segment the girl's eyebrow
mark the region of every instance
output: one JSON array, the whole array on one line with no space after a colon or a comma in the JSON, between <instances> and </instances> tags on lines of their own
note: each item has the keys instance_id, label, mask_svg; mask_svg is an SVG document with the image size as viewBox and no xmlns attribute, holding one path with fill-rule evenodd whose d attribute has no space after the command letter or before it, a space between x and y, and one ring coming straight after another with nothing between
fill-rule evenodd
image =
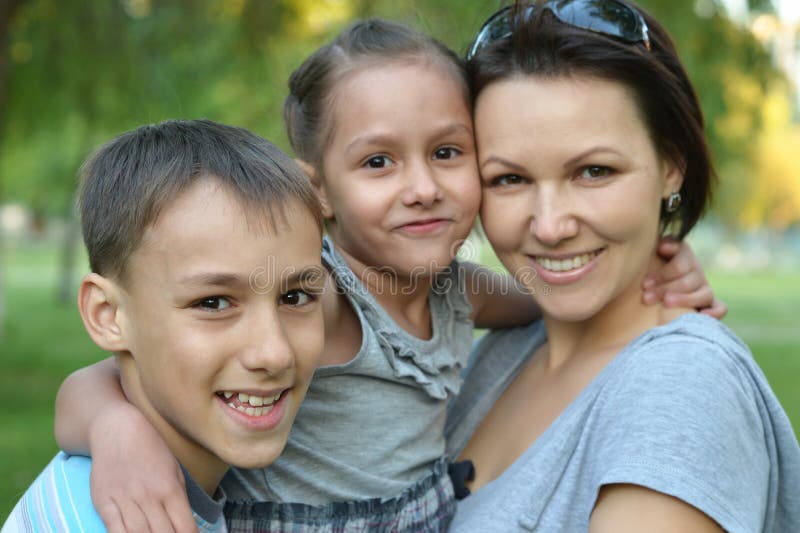
<instances>
[{"instance_id":1,"label":"girl's eyebrow","mask_svg":"<svg viewBox=\"0 0 800 533\"><path fill-rule=\"evenodd\" d=\"M344 149L345 153L349 152L355 147L361 145L369 146L374 145L387 145L397 142L398 136L390 133L367 133L358 136L351 141ZM463 123L459 122L445 125L434 132L430 138L437 139L457 133L464 133L473 136L472 129Z\"/></svg>"},{"instance_id":2,"label":"girl's eyebrow","mask_svg":"<svg viewBox=\"0 0 800 533\"><path fill-rule=\"evenodd\" d=\"M368 146L373 145L383 145L390 144L396 141L397 136L386 133L376 133L378 134L366 133L358 136L349 143L344 149L345 153L350 152L355 146L362 145Z\"/></svg>"}]
</instances>

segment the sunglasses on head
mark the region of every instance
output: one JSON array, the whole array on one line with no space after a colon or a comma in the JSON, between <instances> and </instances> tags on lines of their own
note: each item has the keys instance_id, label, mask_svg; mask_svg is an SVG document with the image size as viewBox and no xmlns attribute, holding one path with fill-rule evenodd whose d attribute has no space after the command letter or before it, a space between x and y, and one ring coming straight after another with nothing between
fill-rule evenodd
<instances>
[{"instance_id":1,"label":"sunglasses on head","mask_svg":"<svg viewBox=\"0 0 800 533\"><path fill-rule=\"evenodd\" d=\"M641 13L630 6L615 0L547 0L542 4L542 8L548 10L561 22L574 27L618 38L631 43L642 42L648 51L651 48L647 25ZM512 33L514 12L513 6L507 6L494 13L482 26L467 52L466 59L470 60L480 51L491 43L510 37ZM517 21L527 22L534 14L537 5L533 4L524 8L517 16Z\"/></svg>"}]
</instances>

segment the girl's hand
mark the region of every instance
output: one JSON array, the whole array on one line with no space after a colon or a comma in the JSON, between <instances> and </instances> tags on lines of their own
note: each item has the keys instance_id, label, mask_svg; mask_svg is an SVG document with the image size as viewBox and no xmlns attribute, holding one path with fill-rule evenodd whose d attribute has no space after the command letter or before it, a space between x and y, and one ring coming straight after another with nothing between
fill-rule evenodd
<instances>
[{"instance_id":1,"label":"girl's hand","mask_svg":"<svg viewBox=\"0 0 800 533\"><path fill-rule=\"evenodd\" d=\"M89 438L93 457L90 483L93 504L110 533L125 532L181 533L197 532L197 527L189 507L183 474L177 461L160 436L143 415L134 406L124 402L107 406L100 414L90 429Z\"/></svg>"},{"instance_id":2,"label":"girl's hand","mask_svg":"<svg viewBox=\"0 0 800 533\"><path fill-rule=\"evenodd\" d=\"M690 247L685 243L666 238L659 241L658 252L661 257L668 261L660 270L647 276L643 283L643 301L647 304L653 304L660 301L669 307L683 307L694 308L707 315L721 319L727 314L727 306L721 301L715 298L712 290L705 277L702 267Z\"/></svg>"}]
</instances>

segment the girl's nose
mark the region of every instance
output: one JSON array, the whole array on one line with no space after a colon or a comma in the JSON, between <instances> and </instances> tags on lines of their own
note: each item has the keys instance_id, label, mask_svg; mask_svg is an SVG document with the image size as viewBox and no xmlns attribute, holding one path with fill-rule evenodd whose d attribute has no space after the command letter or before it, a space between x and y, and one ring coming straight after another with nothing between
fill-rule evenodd
<instances>
[{"instance_id":1,"label":"girl's nose","mask_svg":"<svg viewBox=\"0 0 800 533\"><path fill-rule=\"evenodd\" d=\"M426 207L430 207L442 199L443 195L441 188L438 183L433 170L428 164L422 163L409 165L407 178L409 183L403 196L403 203L408 206L419 205Z\"/></svg>"}]
</instances>

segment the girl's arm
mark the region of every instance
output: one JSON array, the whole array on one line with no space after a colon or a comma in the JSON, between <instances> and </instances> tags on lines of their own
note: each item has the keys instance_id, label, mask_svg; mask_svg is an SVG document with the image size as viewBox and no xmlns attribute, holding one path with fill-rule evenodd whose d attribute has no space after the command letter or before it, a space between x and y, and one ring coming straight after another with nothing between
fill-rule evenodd
<instances>
[{"instance_id":1,"label":"girl's arm","mask_svg":"<svg viewBox=\"0 0 800 533\"><path fill-rule=\"evenodd\" d=\"M643 284L643 301L649 305L661 301L668 306L678 306L698 309L702 312L719 319L727 315L727 308L724 303L714 298L712 290L706 279L701 265L688 244L670 239L664 239L659 243L658 254L668 261L659 271L646 278ZM512 327L526 324L540 317L541 311L529 292L515 282L511 277L471 263L463 263L467 296L473 308L471 317L477 328L495 328Z\"/></svg>"},{"instance_id":2,"label":"girl's arm","mask_svg":"<svg viewBox=\"0 0 800 533\"><path fill-rule=\"evenodd\" d=\"M171 532L196 532L197 528L188 504L182 471L177 461L158 433L139 410L127 401L120 385L118 372L113 357L72 373L61 386L56 399L55 420L55 434L58 445L67 452L92 456L91 483L92 500L95 508L110 532L134 531Z\"/></svg>"},{"instance_id":3,"label":"girl's arm","mask_svg":"<svg viewBox=\"0 0 800 533\"><path fill-rule=\"evenodd\" d=\"M590 533L631 533L645 531L656 533L673 533L689 531L699 533L722 533L723 529L711 518L696 508L674 497L636 485L616 484L602 487L591 515L589 529Z\"/></svg>"}]
</instances>

